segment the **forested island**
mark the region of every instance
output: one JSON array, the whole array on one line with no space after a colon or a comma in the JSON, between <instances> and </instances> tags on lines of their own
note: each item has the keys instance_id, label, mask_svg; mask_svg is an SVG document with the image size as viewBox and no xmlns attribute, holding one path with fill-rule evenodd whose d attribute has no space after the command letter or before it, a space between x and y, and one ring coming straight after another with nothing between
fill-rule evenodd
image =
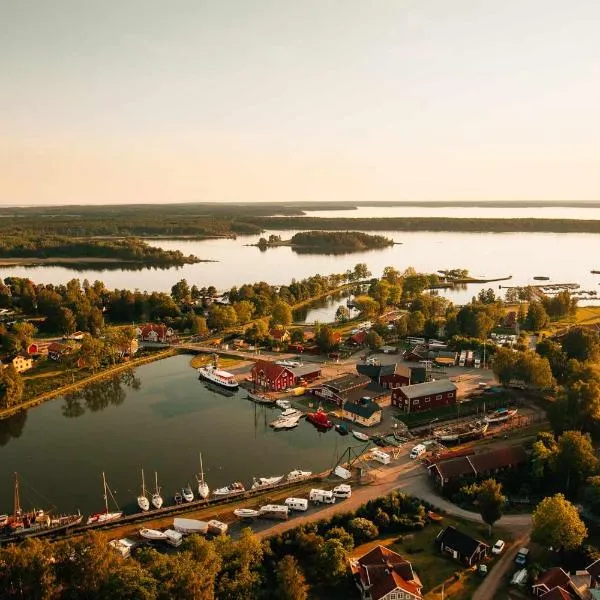
<instances>
[{"instance_id":1,"label":"forested island","mask_svg":"<svg viewBox=\"0 0 600 600\"><path fill-rule=\"evenodd\" d=\"M272 235L267 238L262 237L256 245L263 251L270 247L291 246L293 250L299 253L336 254L358 252L373 249L380 249L393 245L394 241L384 236L368 234L356 231L335 232L321 231L298 232L289 240L282 240L280 236Z\"/></svg>"},{"instance_id":2,"label":"forested island","mask_svg":"<svg viewBox=\"0 0 600 600\"><path fill-rule=\"evenodd\" d=\"M47 264L116 263L120 267L125 264L147 266L158 266L169 267L200 262L200 259L192 255L187 256L177 250L166 250L151 246L145 242L136 238L103 240L95 239L73 239L61 236L35 235L23 232L20 236L12 235L0 237L0 264Z\"/></svg>"}]
</instances>

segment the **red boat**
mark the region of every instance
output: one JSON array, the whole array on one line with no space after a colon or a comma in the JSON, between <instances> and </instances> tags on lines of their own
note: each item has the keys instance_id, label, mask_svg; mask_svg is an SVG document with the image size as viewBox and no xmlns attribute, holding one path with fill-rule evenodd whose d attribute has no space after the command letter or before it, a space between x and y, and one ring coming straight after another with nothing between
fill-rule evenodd
<instances>
[{"instance_id":1,"label":"red boat","mask_svg":"<svg viewBox=\"0 0 600 600\"><path fill-rule=\"evenodd\" d=\"M319 408L317 412L311 413L307 413L306 419L318 428L329 429L333 427L333 423L329 420L326 412Z\"/></svg>"}]
</instances>

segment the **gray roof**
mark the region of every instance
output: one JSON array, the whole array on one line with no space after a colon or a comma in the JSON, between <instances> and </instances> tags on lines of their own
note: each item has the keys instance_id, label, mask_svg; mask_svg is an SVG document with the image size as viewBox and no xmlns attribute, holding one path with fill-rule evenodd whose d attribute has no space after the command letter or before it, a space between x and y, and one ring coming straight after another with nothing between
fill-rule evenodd
<instances>
[{"instance_id":1,"label":"gray roof","mask_svg":"<svg viewBox=\"0 0 600 600\"><path fill-rule=\"evenodd\" d=\"M439 380L423 383L406 386L399 388L403 395L410 399L436 394L439 394L447 392L456 391L457 386L448 379Z\"/></svg>"},{"instance_id":2,"label":"gray roof","mask_svg":"<svg viewBox=\"0 0 600 600\"><path fill-rule=\"evenodd\" d=\"M335 379L324 382L323 385L333 390L338 393L342 393L348 390L359 387L363 387L371 381L370 377L360 374L347 374Z\"/></svg>"},{"instance_id":3,"label":"gray roof","mask_svg":"<svg viewBox=\"0 0 600 600\"><path fill-rule=\"evenodd\" d=\"M321 365L317 364L304 364L297 367L287 367L289 371L290 371L297 377L303 377L303 376L321 371Z\"/></svg>"}]
</instances>

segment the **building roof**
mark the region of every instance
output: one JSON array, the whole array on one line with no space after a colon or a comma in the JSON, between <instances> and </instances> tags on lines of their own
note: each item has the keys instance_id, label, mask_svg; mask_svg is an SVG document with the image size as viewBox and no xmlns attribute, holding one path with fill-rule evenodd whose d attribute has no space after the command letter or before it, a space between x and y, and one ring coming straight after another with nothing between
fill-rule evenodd
<instances>
[{"instance_id":1,"label":"building roof","mask_svg":"<svg viewBox=\"0 0 600 600\"><path fill-rule=\"evenodd\" d=\"M291 372L291 369L283 365L278 365L271 361L263 360L262 359L257 361L252 368L252 373L257 373L264 372L265 378L271 381L275 381L279 377L285 372Z\"/></svg>"},{"instance_id":2,"label":"building roof","mask_svg":"<svg viewBox=\"0 0 600 600\"><path fill-rule=\"evenodd\" d=\"M561 567L552 567L539 576L532 587L544 586L549 590L557 586L566 587L570 581L569 573L568 575Z\"/></svg>"},{"instance_id":3,"label":"building roof","mask_svg":"<svg viewBox=\"0 0 600 600\"><path fill-rule=\"evenodd\" d=\"M139 327L142 337L147 337L150 333L154 332L160 337L164 337L169 334L172 330L164 324L148 323Z\"/></svg>"},{"instance_id":4,"label":"building roof","mask_svg":"<svg viewBox=\"0 0 600 600\"><path fill-rule=\"evenodd\" d=\"M326 382L322 384L338 393L342 393L348 390L359 387L363 387L370 383L370 378L364 375L356 374L348 374Z\"/></svg>"},{"instance_id":5,"label":"building roof","mask_svg":"<svg viewBox=\"0 0 600 600\"><path fill-rule=\"evenodd\" d=\"M440 532L436 539L438 543L453 549L459 553L462 557L471 557L482 545L487 547L487 545L458 530L451 526L448 526Z\"/></svg>"},{"instance_id":6,"label":"building roof","mask_svg":"<svg viewBox=\"0 0 600 600\"><path fill-rule=\"evenodd\" d=\"M469 475L476 475L476 472L467 456L453 458L437 462L432 468L436 469L442 479L446 480Z\"/></svg>"},{"instance_id":7,"label":"building roof","mask_svg":"<svg viewBox=\"0 0 600 600\"><path fill-rule=\"evenodd\" d=\"M358 345L364 344L366 340L367 335L367 331L361 330L348 338L348 341Z\"/></svg>"},{"instance_id":8,"label":"building roof","mask_svg":"<svg viewBox=\"0 0 600 600\"><path fill-rule=\"evenodd\" d=\"M52 353L62 353L67 352L72 350L71 346L57 342L53 342L48 345L48 351Z\"/></svg>"},{"instance_id":9,"label":"building roof","mask_svg":"<svg viewBox=\"0 0 600 600\"><path fill-rule=\"evenodd\" d=\"M269 335L275 339L282 339L287 336L289 335L287 330L285 329L272 329L269 331Z\"/></svg>"},{"instance_id":10,"label":"building roof","mask_svg":"<svg viewBox=\"0 0 600 600\"><path fill-rule=\"evenodd\" d=\"M365 375L372 379L377 380L382 376L387 375L391 375L395 373L396 365L395 363L388 364L384 365L375 365L357 363L356 367L357 373Z\"/></svg>"},{"instance_id":11,"label":"building roof","mask_svg":"<svg viewBox=\"0 0 600 600\"><path fill-rule=\"evenodd\" d=\"M362 402L346 401L343 406L343 410L350 413L360 416L364 418L370 418L377 412L381 411L381 407L376 403L369 399L368 401Z\"/></svg>"},{"instance_id":12,"label":"building roof","mask_svg":"<svg viewBox=\"0 0 600 600\"><path fill-rule=\"evenodd\" d=\"M576 598L575 596L560 586L557 586L538 597L541 599L539 600L575 600Z\"/></svg>"},{"instance_id":13,"label":"building roof","mask_svg":"<svg viewBox=\"0 0 600 600\"><path fill-rule=\"evenodd\" d=\"M526 461L527 457L525 450L522 446L506 446L485 453L472 455L469 459L475 470L478 474L492 471L498 469L523 463Z\"/></svg>"},{"instance_id":14,"label":"building roof","mask_svg":"<svg viewBox=\"0 0 600 600\"><path fill-rule=\"evenodd\" d=\"M586 568L587 571L590 575L592 579L596 581L600 580L600 559L598 560L597 560L591 564Z\"/></svg>"},{"instance_id":15,"label":"building roof","mask_svg":"<svg viewBox=\"0 0 600 600\"><path fill-rule=\"evenodd\" d=\"M289 367L288 370L292 372L295 376L299 378L304 376L321 372L321 365L317 364L312 364L308 363L297 367Z\"/></svg>"},{"instance_id":16,"label":"building roof","mask_svg":"<svg viewBox=\"0 0 600 600\"><path fill-rule=\"evenodd\" d=\"M454 383L447 379L439 380L428 382L411 385L399 388L404 396L410 399L416 398L449 392L456 392L457 387Z\"/></svg>"}]
</instances>

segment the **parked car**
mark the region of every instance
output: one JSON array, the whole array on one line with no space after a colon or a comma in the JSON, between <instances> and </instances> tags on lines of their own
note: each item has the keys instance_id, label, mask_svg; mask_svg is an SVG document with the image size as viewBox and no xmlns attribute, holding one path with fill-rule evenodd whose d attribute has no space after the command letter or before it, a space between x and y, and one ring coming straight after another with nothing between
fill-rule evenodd
<instances>
[{"instance_id":1,"label":"parked car","mask_svg":"<svg viewBox=\"0 0 600 600\"><path fill-rule=\"evenodd\" d=\"M498 540L494 545L492 548L492 554L501 554L503 551L505 547L505 542L502 540Z\"/></svg>"},{"instance_id":2,"label":"parked car","mask_svg":"<svg viewBox=\"0 0 600 600\"><path fill-rule=\"evenodd\" d=\"M518 552L515 559L515 563L520 566L522 566L526 564L529 552L529 549L525 548L521 548Z\"/></svg>"}]
</instances>

